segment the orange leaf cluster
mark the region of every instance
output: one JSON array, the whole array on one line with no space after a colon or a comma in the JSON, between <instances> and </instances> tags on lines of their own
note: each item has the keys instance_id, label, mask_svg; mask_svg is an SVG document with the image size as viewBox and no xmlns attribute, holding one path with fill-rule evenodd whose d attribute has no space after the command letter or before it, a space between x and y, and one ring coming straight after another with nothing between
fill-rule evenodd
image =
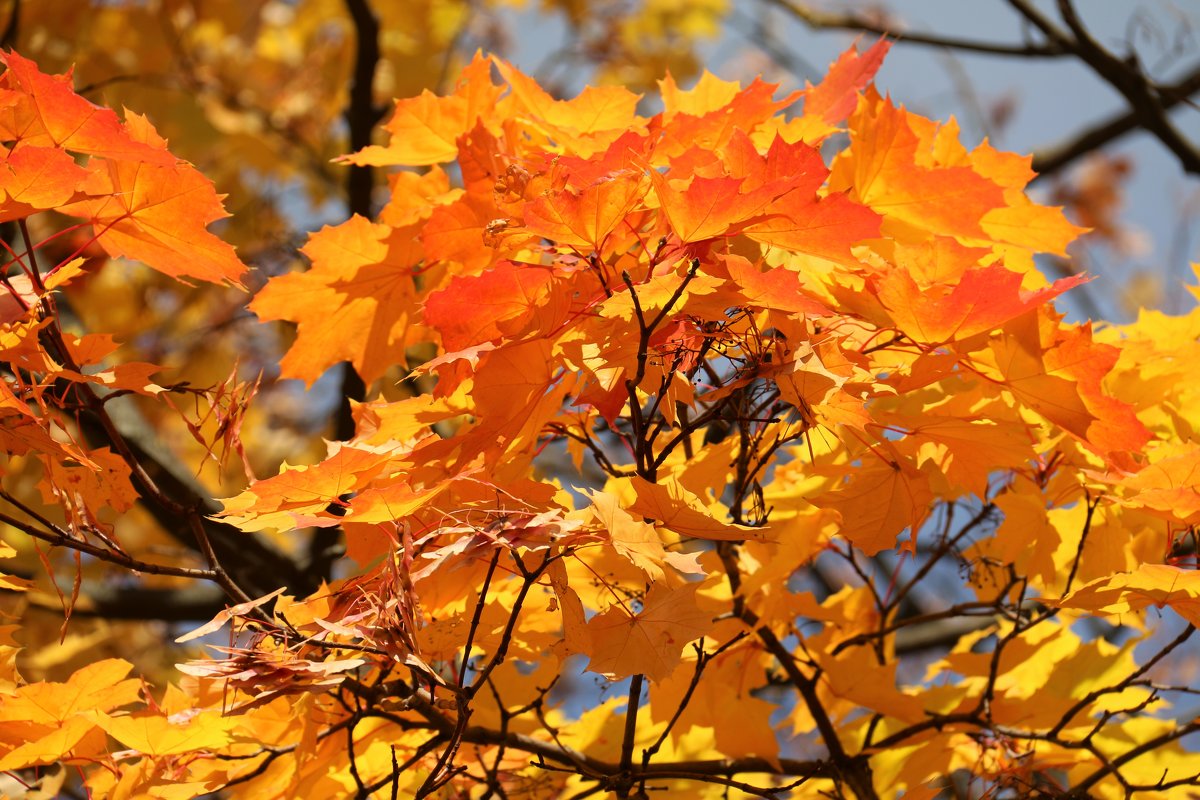
<instances>
[{"instance_id":1,"label":"orange leaf cluster","mask_svg":"<svg viewBox=\"0 0 1200 800\"><path fill-rule=\"evenodd\" d=\"M1003 789L1078 783L1114 795L1200 773L1166 720L1144 713L1164 690L1143 680L1132 647L1083 636L1071 622L1083 615L1147 628L1145 608L1169 608L1200 624L1185 548L1200 519L1199 394L1187 388L1200 322L1147 318L1123 331L1066 324L1052 302L1086 279L1046 280L1034 267L1035 252L1061 252L1081 230L1026 196L1030 159L959 143L956 124L929 121L880 96L871 83L889 47L885 41L838 58L821 84L787 95L758 79L745 87L707 74L690 90L663 79L661 113L639 116L640 96L612 85L558 100L504 60L475 56L451 93L399 100L384 127L390 140L342 158L347 165L396 168L378 221L357 216L309 236L307 271L270 278L249 305L260 319L296 325L281 373L309 384L347 360L373 391L353 408L355 434L312 464L289 465L230 498L210 521L184 506L208 568L152 565L124 552L109 521L158 489L103 407L110 391L158 398L184 389L151 383L152 365L105 366L115 344L104 335L71 336L59 324L53 293L82 270L77 258L40 269L32 240L5 268L0 323L2 465L31 455L43 469L42 500L62 510L63 526L17 504L37 525L0 520L35 539L126 568L214 582L232 605L176 642L202 640L231 625L234 641L178 666L182 679L159 694L128 678L128 662L99 661L64 682L23 682L0 638L0 770L86 763L88 790L107 796L186 796L235 786L259 797L458 793L536 796L708 788L766 794L812 781L812 795L929 796L960 769ZM206 227L224 213L210 183L171 154L145 118L98 109L17 55L0 80L2 221L55 210L90 226L95 243L175 278L239 285L244 266ZM206 539L209 522L256 545L345 536L347 557L317 591L245 592ZM579 669L628 685L628 697L571 708L551 687ZM966 620L919 675L898 662L922 624ZM115 438L112 450L87 445L89 418ZM811 762L786 757L787 736L807 736ZM397 381L423 390L391 401Z\"/></svg>"}]
</instances>

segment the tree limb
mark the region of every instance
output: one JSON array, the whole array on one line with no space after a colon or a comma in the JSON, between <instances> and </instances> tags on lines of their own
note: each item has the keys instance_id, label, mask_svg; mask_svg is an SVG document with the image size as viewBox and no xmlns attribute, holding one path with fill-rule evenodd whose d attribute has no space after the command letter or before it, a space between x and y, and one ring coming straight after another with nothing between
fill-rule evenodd
<instances>
[{"instance_id":1,"label":"tree limb","mask_svg":"<svg viewBox=\"0 0 1200 800\"><path fill-rule=\"evenodd\" d=\"M1059 171L1086 155L1142 127L1142 121L1139 113L1135 108L1123 113L1119 113L1057 144L1051 146L1034 154L1032 167L1038 173L1034 181ZM1168 86L1156 89L1163 110L1169 110L1186 101L1200 90L1200 64L1178 81Z\"/></svg>"},{"instance_id":2,"label":"tree limb","mask_svg":"<svg viewBox=\"0 0 1200 800\"><path fill-rule=\"evenodd\" d=\"M990 55L1025 58L1057 58L1070 55L1071 51L1054 42L1043 44L1001 44L981 40L944 36L926 32L895 30L885 25L878 24L856 13L829 12L812 8L795 0L767 0L770 4L786 11L812 29L857 31L893 37L902 42Z\"/></svg>"},{"instance_id":3,"label":"tree limb","mask_svg":"<svg viewBox=\"0 0 1200 800\"><path fill-rule=\"evenodd\" d=\"M154 445L141 426L129 427L117 421L128 414L117 414L106 427L96 413L84 413L79 416L80 426L92 446L116 446L118 439L159 492L172 501L168 504L151 491L139 491L141 503L169 536L198 553L199 544L185 519L181 517L180 508L194 510L218 560L236 583L253 596L261 596L283 585L301 596L311 593L319 585L308 578L292 560L259 537L208 517L220 511L220 506L192 476L167 465L171 462L151 455ZM107 412L120 407L118 401L103 405Z\"/></svg>"},{"instance_id":4,"label":"tree limb","mask_svg":"<svg viewBox=\"0 0 1200 800\"><path fill-rule=\"evenodd\" d=\"M1174 153L1186 171L1195 174L1200 174L1200 151L1178 131L1169 119L1151 84L1142 71L1134 55L1121 60L1101 46L1086 29L1069 0L1058 0L1059 13L1075 37L1073 49L1084 62L1125 97L1134 111L1139 115L1141 125L1151 132Z\"/></svg>"},{"instance_id":5,"label":"tree limb","mask_svg":"<svg viewBox=\"0 0 1200 800\"><path fill-rule=\"evenodd\" d=\"M196 583L175 589L159 589L110 584L89 586L72 610L72 616L98 617L113 620L133 620L171 622L192 622L210 619L227 607L227 598L222 590L210 583ZM51 602L40 593L29 593L27 596L32 606L61 613L61 607L56 598Z\"/></svg>"}]
</instances>

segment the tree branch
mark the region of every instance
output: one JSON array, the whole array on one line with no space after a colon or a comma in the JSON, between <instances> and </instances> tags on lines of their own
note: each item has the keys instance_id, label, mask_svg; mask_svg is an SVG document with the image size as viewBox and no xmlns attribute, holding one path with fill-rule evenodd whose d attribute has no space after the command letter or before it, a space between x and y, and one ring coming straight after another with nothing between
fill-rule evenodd
<instances>
[{"instance_id":1,"label":"tree branch","mask_svg":"<svg viewBox=\"0 0 1200 800\"><path fill-rule=\"evenodd\" d=\"M1059 171L1086 155L1133 131L1144 129L1155 135L1175 154L1186 171L1196 173L1200 162L1200 151L1179 132L1165 114L1200 90L1200 65L1170 86L1158 86L1147 79L1133 59L1122 60L1107 52L1090 37L1071 8L1071 19L1064 15L1069 31L1060 28L1025 0L1010 0L1010 5L1046 38L1045 44L1010 45L922 32L897 31L854 12L831 12L812 8L795 0L765 0L769 5L783 9L812 29L856 31L894 37L901 43L938 47L962 52L1020 58L1058 58L1076 56L1124 95L1130 104L1129 112L1115 115L1034 154L1033 168L1040 178Z\"/></svg>"},{"instance_id":2,"label":"tree branch","mask_svg":"<svg viewBox=\"0 0 1200 800\"><path fill-rule=\"evenodd\" d=\"M212 583L197 583L174 589L156 589L137 586L109 584L89 586L82 594L80 600L72 610L72 616L85 616L109 619L173 622L192 622L210 619L227 607L226 594ZM31 605L59 611L60 604L44 602L38 594L30 593L29 598Z\"/></svg>"},{"instance_id":3,"label":"tree branch","mask_svg":"<svg viewBox=\"0 0 1200 800\"><path fill-rule=\"evenodd\" d=\"M897 30L885 25L881 25L855 13L831 12L815 9L794 0L766 0L769 4L783 9L812 29L856 31L894 37L899 41L926 46L939 47L990 55L1025 58L1057 58L1070 55L1070 51L1055 43L1017 45L996 43L980 40L952 37L925 32Z\"/></svg>"},{"instance_id":4,"label":"tree branch","mask_svg":"<svg viewBox=\"0 0 1200 800\"><path fill-rule=\"evenodd\" d=\"M1034 154L1032 168L1038 173L1034 181L1059 171L1086 155L1142 127L1142 122L1139 111L1132 109L1123 113L1118 113L1071 137ZM1169 110L1183 103L1200 90L1200 64L1177 82L1156 90L1162 109Z\"/></svg>"},{"instance_id":5,"label":"tree branch","mask_svg":"<svg viewBox=\"0 0 1200 800\"><path fill-rule=\"evenodd\" d=\"M380 32L378 20L372 10L368 0L343 0L353 21L356 40L355 58L350 87L350 100L344 114L349 130L349 152L356 152L370 145L374 128L383 117L384 109L375 104L373 87L375 74L380 57L379 36ZM347 194L350 213L372 218L372 195L374 179L373 169L368 166L352 165L347 180Z\"/></svg>"},{"instance_id":6,"label":"tree branch","mask_svg":"<svg viewBox=\"0 0 1200 800\"><path fill-rule=\"evenodd\" d=\"M1083 24L1069 0L1058 0L1058 9L1064 21L1074 35L1073 51L1100 76L1124 96L1138 115L1142 126L1157 136L1176 156L1186 171L1195 174L1200 174L1200 151L1180 133L1170 121L1151 84L1142 71L1134 54L1121 60L1109 52L1092 37Z\"/></svg>"},{"instance_id":7,"label":"tree branch","mask_svg":"<svg viewBox=\"0 0 1200 800\"><path fill-rule=\"evenodd\" d=\"M142 443L147 437L142 426L127 427L110 418L106 426L99 414L117 408L113 403L106 403L100 408L79 416L80 426L92 446L110 446L119 451L117 442L139 466L156 491L151 491L144 485L139 493L142 504L167 534L180 543L197 552L200 546L186 520L187 513L196 514L217 558L235 582L253 596L262 596L284 584L301 596L311 593L320 584L309 580L287 556L273 548L257 536L208 517L220 511L219 505L191 475L169 468L166 461L153 456L148 448L156 445L152 442ZM180 508L192 511L181 514Z\"/></svg>"},{"instance_id":8,"label":"tree branch","mask_svg":"<svg viewBox=\"0 0 1200 800\"><path fill-rule=\"evenodd\" d=\"M79 539L56 527L49 531L43 531L21 520L0 512L0 521L22 532L31 537L58 547L62 547L80 552L107 563L111 563L141 573L198 579L217 580L218 575L214 570L208 569L187 568L156 564L139 560L125 554Z\"/></svg>"},{"instance_id":9,"label":"tree branch","mask_svg":"<svg viewBox=\"0 0 1200 800\"><path fill-rule=\"evenodd\" d=\"M1176 130L1167 117L1164 105L1157 98L1155 89L1142 72L1134 55L1125 60L1116 58L1092 38L1067 0L1059 0L1058 6L1060 14L1070 30L1070 34L1059 28L1026 0L1008 0L1011 6L1052 41L1056 42L1070 50L1127 99L1139 126L1155 134L1179 159L1187 172L1200 172L1200 153Z\"/></svg>"}]
</instances>

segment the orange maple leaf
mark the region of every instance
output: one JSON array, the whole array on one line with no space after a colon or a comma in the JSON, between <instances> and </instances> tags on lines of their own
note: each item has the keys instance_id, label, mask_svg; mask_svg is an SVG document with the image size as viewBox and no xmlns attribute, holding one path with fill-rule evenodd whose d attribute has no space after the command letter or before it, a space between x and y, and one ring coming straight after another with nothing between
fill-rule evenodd
<instances>
[{"instance_id":1,"label":"orange maple leaf","mask_svg":"<svg viewBox=\"0 0 1200 800\"><path fill-rule=\"evenodd\" d=\"M902 269L889 270L872 279L872 286L895 321L897 327L915 341L931 345L938 345L954 340L960 340L991 330L1037 306L1048 302L1060 294L1089 280L1084 274L1061 279L1049 287L1033 291L1021 290L1022 276L997 264L967 270L954 284L919 285L908 272Z\"/></svg>"},{"instance_id":2,"label":"orange maple leaf","mask_svg":"<svg viewBox=\"0 0 1200 800\"><path fill-rule=\"evenodd\" d=\"M189 164L172 159L171 165L111 160L92 166L81 190L97 199L84 200L62 207L63 212L91 220L98 244L112 256L131 258L172 277L239 285L246 268L232 247L207 230L208 224L228 216L211 182ZM126 125L131 140L165 152L166 144L146 118L130 112Z\"/></svg>"},{"instance_id":3,"label":"orange maple leaf","mask_svg":"<svg viewBox=\"0 0 1200 800\"><path fill-rule=\"evenodd\" d=\"M674 476L666 476L653 483L640 477L631 478L631 485L636 494L636 499L627 510L658 521L665 527L677 533L698 538L716 540L733 540L762 539L766 537L765 529L730 523L719 519L691 492Z\"/></svg>"},{"instance_id":4,"label":"orange maple leaf","mask_svg":"<svg viewBox=\"0 0 1200 800\"><path fill-rule=\"evenodd\" d=\"M911 119L907 111L869 91L851 120L851 147L835 159L830 178L830 189L841 191L885 217L883 232L905 240L905 226L919 231L966 238L986 238L981 221L988 212L1006 205L1003 188L966 165L939 163L933 152L933 144L922 139L914 128L919 118Z\"/></svg>"},{"instance_id":5,"label":"orange maple leaf","mask_svg":"<svg viewBox=\"0 0 1200 800\"><path fill-rule=\"evenodd\" d=\"M877 456L869 454L863 456L863 464L854 468L845 484L832 491L812 499L813 505L838 511L841 516L840 534L868 556L896 546L896 536L907 528L912 531L912 538L904 545L909 548L915 547L915 534L929 512L934 497L928 478L909 458L900 454L891 442L883 442L878 445L883 454Z\"/></svg>"},{"instance_id":6,"label":"orange maple leaf","mask_svg":"<svg viewBox=\"0 0 1200 800\"><path fill-rule=\"evenodd\" d=\"M855 108L860 92L873 80L892 44L885 38L881 38L861 55L853 46L841 54L830 66L825 76L817 86L808 83L805 91L803 111L805 116L815 116L831 126L845 120Z\"/></svg>"},{"instance_id":7,"label":"orange maple leaf","mask_svg":"<svg viewBox=\"0 0 1200 800\"><path fill-rule=\"evenodd\" d=\"M25 145L13 148L0 161L0 191L5 196L0 209L0 220L20 219L38 211L61 207L69 202L88 173L76 163L75 158L65 150Z\"/></svg>"},{"instance_id":8,"label":"orange maple leaf","mask_svg":"<svg viewBox=\"0 0 1200 800\"><path fill-rule=\"evenodd\" d=\"M392 135L387 146L370 145L357 153L339 158L340 162L358 165L387 166L397 165L422 166L453 161L458 154L457 139L474 127L480 116L489 112L502 92L502 88L492 84L490 76L491 62L479 53L463 71L454 93L446 97L440 97L426 90L416 97L397 101L392 117L382 126Z\"/></svg>"},{"instance_id":9,"label":"orange maple leaf","mask_svg":"<svg viewBox=\"0 0 1200 800\"><path fill-rule=\"evenodd\" d=\"M1072 592L1057 603L1059 607L1080 609L1109 614L1121 614L1135 612L1151 606L1158 607L1169 606L1193 625L1200 625L1200 571L1160 564L1142 564L1135 570L1097 579Z\"/></svg>"},{"instance_id":10,"label":"orange maple leaf","mask_svg":"<svg viewBox=\"0 0 1200 800\"><path fill-rule=\"evenodd\" d=\"M341 516L330 511L330 505L342 504L341 496L366 486L387 467L388 453L333 443L330 457L315 465L287 467L278 475L256 482L237 496L223 500L224 510L218 515L226 522L249 532L273 527L284 530L307 526L332 526L340 523Z\"/></svg>"},{"instance_id":11,"label":"orange maple leaf","mask_svg":"<svg viewBox=\"0 0 1200 800\"><path fill-rule=\"evenodd\" d=\"M1150 433L1138 419L1130 405L1105 393L1100 383L1116 362L1119 352L1114 346L1093 342L1090 325L1060 329L1057 314L1042 311L1016 317L1003 327L1008 335L992 340L991 347L1006 388L1044 417L1085 442L1102 455L1118 452L1137 452L1150 438Z\"/></svg>"},{"instance_id":12,"label":"orange maple leaf","mask_svg":"<svg viewBox=\"0 0 1200 800\"><path fill-rule=\"evenodd\" d=\"M640 172L625 171L599 178L594 182L577 189L570 186L548 192L526 206L524 220L526 228L558 244L574 247L585 254L594 250L602 256L606 254L605 243L609 236L643 200L647 189Z\"/></svg>"},{"instance_id":13,"label":"orange maple leaf","mask_svg":"<svg viewBox=\"0 0 1200 800\"><path fill-rule=\"evenodd\" d=\"M699 584L687 584L673 589L655 582L646 595L638 612L632 613L619 606L614 606L589 620L587 628L591 641L589 669L615 679L642 673L654 681L665 680L680 662L682 651L687 643L707 633L712 628L712 615L698 607L694 598Z\"/></svg>"},{"instance_id":14,"label":"orange maple leaf","mask_svg":"<svg viewBox=\"0 0 1200 800\"><path fill-rule=\"evenodd\" d=\"M498 342L538 315L539 326L554 327L566 316L560 293L554 291L555 276L552 268L520 263L505 260L479 275L452 278L445 288L430 294L424 304L424 322L440 333L445 351L452 352L486 342Z\"/></svg>"},{"instance_id":15,"label":"orange maple leaf","mask_svg":"<svg viewBox=\"0 0 1200 800\"><path fill-rule=\"evenodd\" d=\"M0 54L0 62L7 67L0 84L13 91L0 104L0 136L4 141L61 149L90 156L98 156L119 161L141 162L169 168L175 165L175 157L157 145L130 136L113 111L93 104L73 91L71 74L56 76L41 73L34 62L12 52Z\"/></svg>"},{"instance_id":16,"label":"orange maple leaf","mask_svg":"<svg viewBox=\"0 0 1200 800\"><path fill-rule=\"evenodd\" d=\"M711 150L722 148L739 132L749 131L772 118L778 111L791 105L800 96L800 92L793 92L778 100L772 99L779 84L768 84L757 78L743 90L738 83L723 81L706 72L691 90L680 90L669 73L659 84L664 104L664 113L650 124L651 129L662 131L657 151L665 155L682 153L694 147Z\"/></svg>"},{"instance_id":17,"label":"orange maple leaf","mask_svg":"<svg viewBox=\"0 0 1200 800\"><path fill-rule=\"evenodd\" d=\"M673 231L683 243L697 242L738 232L747 222L763 212L768 203L785 190L774 185L761 187L744 194L741 189L744 177L712 177L692 176L685 188L672 187L672 180L651 169L649 173L663 211Z\"/></svg>"},{"instance_id":18,"label":"orange maple leaf","mask_svg":"<svg viewBox=\"0 0 1200 800\"><path fill-rule=\"evenodd\" d=\"M298 323L298 337L281 362L282 375L313 383L332 365L348 359L367 383L373 382L391 365L404 362L404 348L410 339L411 311L415 294L413 268L421 258L413 229L393 229L356 215L337 227L326 227L312 235L302 251L313 263L309 271L279 276L262 289L249 306L263 320L285 319Z\"/></svg>"}]
</instances>

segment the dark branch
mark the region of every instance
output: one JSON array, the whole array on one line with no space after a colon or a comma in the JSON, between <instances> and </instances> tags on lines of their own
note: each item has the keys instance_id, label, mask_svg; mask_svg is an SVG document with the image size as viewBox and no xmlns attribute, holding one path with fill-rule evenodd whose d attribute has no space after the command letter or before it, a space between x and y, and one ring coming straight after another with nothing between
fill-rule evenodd
<instances>
[{"instance_id":1,"label":"dark branch","mask_svg":"<svg viewBox=\"0 0 1200 800\"><path fill-rule=\"evenodd\" d=\"M165 622L196 622L210 619L227 607L227 599L223 591L213 584L203 583L176 589L157 589L135 586L110 584L89 586L81 596L80 602L72 609L72 616L91 616L114 620L149 620ZM35 595L29 598L32 605L42 606ZM58 604L45 606L61 613Z\"/></svg>"},{"instance_id":2,"label":"dark branch","mask_svg":"<svg viewBox=\"0 0 1200 800\"><path fill-rule=\"evenodd\" d=\"M812 29L857 31L892 37L907 43L999 56L1027 58L1056 58L1070 55L1070 51L1055 43L1041 44L1005 44L973 39L943 36L925 32L899 30L877 23L858 14L850 13L829 12L812 8L793 0L767 0L770 4L783 9Z\"/></svg>"},{"instance_id":3,"label":"dark branch","mask_svg":"<svg viewBox=\"0 0 1200 800\"><path fill-rule=\"evenodd\" d=\"M1038 174L1036 180L1059 171L1086 155L1142 127L1141 116L1136 109L1115 115L1087 129L1060 143L1034 154L1032 167ZM1156 90L1163 110L1169 110L1186 101L1200 90L1200 64L1178 82Z\"/></svg>"},{"instance_id":4,"label":"dark branch","mask_svg":"<svg viewBox=\"0 0 1200 800\"><path fill-rule=\"evenodd\" d=\"M1200 175L1200 151L1177 130L1170 120L1152 85L1141 69L1134 55L1124 59L1118 58L1099 44L1086 29L1069 0L1058 0L1059 13L1075 37L1072 48L1082 60L1126 98L1134 112L1138 114L1142 126L1157 136L1176 156L1187 172Z\"/></svg>"},{"instance_id":5,"label":"dark branch","mask_svg":"<svg viewBox=\"0 0 1200 800\"><path fill-rule=\"evenodd\" d=\"M2 35L0 35L0 48L7 49L11 49L16 46L19 35L20 24L21 0L14 0L6 27Z\"/></svg>"},{"instance_id":6,"label":"dark branch","mask_svg":"<svg viewBox=\"0 0 1200 800\"><path fill-rule=\"evenodd\" d=\"M375 104L373 85L380 54L379 40L380 30L378 21L367 0L344 0L353 22L356 39L355 60L351 79L349 104L344 114L349 130L349 146L352 153L370 145L374 128L382 118L384 110ZM374 176L372 167L355 165L350 167L347 182L348 205L351 213L372 219L372 197Z\"/></svg>"},{"instance_id":7,"label":"dark branch","mask_svg":"<svg viewBox=\"0 0 1200 800\"><path fill-rule=\"evenodd\" d=\"M220 511L220 506L190 475L170 468L165 460L151 455L150 446L142 445L142 430L103 424L97 413L80 414L80 424L89 443L95 447L106 446L117 447L117 439L139 465L157 492L151 491L145 486L139 486L141 502L168 535L188 548L198 551L199 545L179 509L184 508L197 515L218 559L235 582L253 596L261 596L283 585L303 597L317 588L287 556L276 550L259 537L207 517ZM110 410L116 407L110 402L105 407Z\"/></svg>"}]
</instances>

